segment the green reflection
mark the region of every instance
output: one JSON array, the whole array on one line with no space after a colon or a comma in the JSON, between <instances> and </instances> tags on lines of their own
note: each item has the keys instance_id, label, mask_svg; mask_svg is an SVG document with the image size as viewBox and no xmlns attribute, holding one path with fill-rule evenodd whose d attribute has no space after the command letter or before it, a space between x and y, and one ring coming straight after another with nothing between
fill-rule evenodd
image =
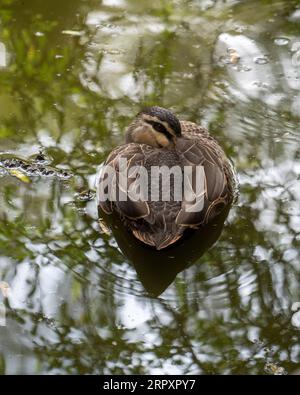
<instances>
[{"instance_id":1,"label":"green reflection","mask_svg":"<svg viewBox=\"0 0 300 395\"><path fill-rule=\"evenodd\" d=\"M0 156L14 156L29 159L42 149L53 160L51 166L73 172L70 181L47 177L32 177L32 182L26 184L0 167L0 279L11 285L8 297L0 296L7 313L7 327L0 327L0 373L147 373L270 374L269 364L284 368L289 374L300 365L299 326L293 304L300 301L299 282L299 174L300 67L292 66L292 43L300 41L298 11L299 1L191 1L153 2L122 0L46 2L40 1L0 0L0 41L5 45L8 65L0 70ZM237 167L240 181L240 196L230 213L219 241L191 266L183 270L188 258L172 271L161 269L167 280L163 286L140 262L136 267L121 253L114 237L99 233L95 201L76 202L76 193L93 187L93 179L99 165L111 149L123 141L124 128L144 104L154 104L173 108L182 118L202 123L216 136ZM238 64L228 63L228 51L231 46L241 55ZM268 56L267 64L258 64L253 60L260 56ZM277 37L286 38L287 45L276 45ZM138 248L129 253L138 255Z\"/></svg>"}]
</instances>

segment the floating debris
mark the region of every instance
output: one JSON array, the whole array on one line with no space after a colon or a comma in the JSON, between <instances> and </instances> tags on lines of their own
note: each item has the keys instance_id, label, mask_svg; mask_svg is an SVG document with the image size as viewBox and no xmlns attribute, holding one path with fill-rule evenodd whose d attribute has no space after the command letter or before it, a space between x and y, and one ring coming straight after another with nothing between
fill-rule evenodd
<instances>
[{"instance_id":1,"label":"floating debris","mask_svg":"<svg viewBox=\"0 0 300 395\"><path fill-rule=\"evenodd\" d=\"M263 89L267 89L271 87L266 83L261 81L260 81L254 81L253 80L252 85Z\"/></svg>"},{"instance_id":2,"label":"floating debris","mask_svg":"<svg viewBox=\"0 0 300 395\"><path fill-rule=\"evenodd\" d=\"M24 183L31 183L31 179L25 174L20 171L21 170L15 169L11 169L10 171L9 169L9 174L15 177Z\"/></svg>"},{"instance_id":3,"label":"floating debris","mask_svg":"<svg viewBox=\"0 0 300 395\"><path fill-rule=\"evenodd\" d=\"M231 48L228 49L230 63L235 64L239 63L240 57L238 53L235 49Z\"/></svg>"},{"instance_id":4,"label":"floating debris","mask_svg":"<svg viewBox=\"0 0 300 395\"><path fill-rule=\"evenodd\" d=\"M237 67L236 70L242 72L248 72L252 70L251 67L250 67L246 65L242 65L238 66L235 67Z\"/></svg>"},{"instance_id":5,"label":"floating debris","mask_svg":"<svg viewBox=\"0 0 300 395\"><path fill-rule=\"evenodd\" d=\"M109 236L111 235L111 231L106 224L102 218L100 218L99 217L98 222L100 229L100 233Z\"/></svg>"},{"instance_id":6,"label":"floating debris","mask_svg":"<svg viewBox=\"0 0 300 395\"><path fill-rule=\"evenodd\" d=\"M3 281L1 281L0 284L0 289L4 298L7 298L8 297L8 293L10 289L10 287L8 283Z\"/></svg>"},{"instance_id":7,"label":"floating debris","mask_svg":"<svg viewBox=\"0 0 300 395\"><path fill-rule=\"evenodd\" d=\"M91 190L86 190L76 194L75 197L76 200L82 202L86 202L94 200L96 195L96 192Z\"/></svg>"},{"instance_id":8,"label":"floating debris","mask_svg":"<svg viewBox=\"0 0 300 395\"><path fill-rule=\"evenodd\" d=\"M226 55L222 55L219 59L219 63L227 65L231 64L235 66L239 63L241 58L238 52L233 48L227 48L227 53Z\"/></svg>"},{"instance_id":9,"label":"floating debris","mask_svg":"<svg viewBox=\"0 0 300 395\"><path fill-rule=\"evenodd\" d=\"M71 36L78 37L82 36L85 33L82 31L67 30L63 30L62 33L63 34Z\"/></svg>"},{"instance_id":10,"label":"floating debris","mask_svg":"<svg viewBox=\"0 0 300 395\"><path fill-rule=\"evenodd\" d=\"M25 160L18 158L11 157L9 158L0 158L0 166L1 166L8 171L8 173L18 178L24 182L28 182L25 177L31 176L54 177L65 180L70 178L74 175L67 170L54 168L47 165L51 160L43 154L41 153L31 160Z\"/></svg>"},{"instance_id":11,"label":"floating debris","mask_svg":"<svg viewBox=\"0 0 300 395\"><path fill-rule=\"evenodd\" d=\"M265 55L263 56L259 56L255 58L254 59L254 63L258 64L259 65L263 65L269 63L269 60L267 56Z\"/></svg>"},{"instance_id":12,"label":"floating debris","mask_svg":"<svg viewBox=\"0 0 300 395\"><path fill-rule=\"evenodd\" d=\"M45 154L45 153L41 151L41 152L33 157L33 161L39 164L43 165L47 165L51 163L52 162L52 158L51 158Z\"/></svg>"},{"instance_id":13,"label":"floating debris","mask_svg":"<svg viewBox=\"0 0 300 395\"><path fill-rule=\"evenodd\" d=\"M22 165L23 161L19 159L13 158L7 158L1 159L0 157L0 165L7 169L11 169L20 167Z\"/></svg>"},{"instance_id":14,"label":"floating debris","mask_svg":"<svg viewBox=\"0 0 300 395\"><path fill-rule=\"evenodd\" d=\"M274 43L278 46L285 46L289 44L290 40L290 39L283 37L279 37L274 39Z\"/></svg>"},{"instance_id":15,"label":"floating debris","mask_svg":"<svg viewBox=\"0 0 300 395\"><path fill-rule=\"evenodd\" d=\"M69 179L73 177L73 174L71 172L64 170L56 170L55 176L58 178L65 180Z\"/></svg>"},{"instance_id":16,"label":"floating debris","mask_svg":"<svg viewBox=\"0 0 300 395\"><path fill-rule=\"evenodd\" d=\"M100 51L104 54L115 55L121 55L126 53L126 51L125 50L117 49L102 49L102 51Z\"/></svg>"},{"instance_id":17,"label":"floating debris","mask_svg":"<svg viewBox=\"0 0 300 395\"><path fill-rule=\"evenodd\" d=\"M278 375L287 375L287 373L283 367L281 367L274 363L268 362L265 365L264 370L267 374Z\"/></svg>"}]
</instances>

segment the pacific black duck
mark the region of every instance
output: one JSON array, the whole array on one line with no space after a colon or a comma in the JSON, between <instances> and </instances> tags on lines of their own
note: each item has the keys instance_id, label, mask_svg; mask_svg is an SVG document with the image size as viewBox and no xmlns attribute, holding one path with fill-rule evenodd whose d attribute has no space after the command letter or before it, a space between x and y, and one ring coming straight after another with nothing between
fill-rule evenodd
<instances>
[{"instance_id":1,"label":"pacific black duck","mask_svg":"<svg viewBox=\"0 0 300 395\"><path fill-rule=\"evenodd\" d=\"M194 123L187 121L179 121L171 111L160 107L149 107L139 113L129 126L126 133L126 143L113 150L108 157L99 179L99 188L103 188L107 194L105 199L99 200L99 208L106 214L116 213L137 239L146 244L154 247L159 250L167 247L181 239L186 229L191 228L195 229L210 223L226 207L233 201L235 186L235 179L232 167L223 150L214 138L209 135L208 131ZM120 158L126 159L127 173L127 184L128 190L137 177L135 172L129 173L134 166L143 166L148 174L148 190L155 185L161 193L162 185L159 174L155 176L151 171L152 166L166 166L170 168L178 165L183 173L185 166L192 166L192 175L190 187L194 194L194 198L201 202L201 210L190 211L191 200L187 201L185 196L179 201L173 194L174 178L170 178L171 197L170 201L164 201L160 193L158 201L149 200L132 200L129 195L125 201L117 197L112 199L112 192L108 192L107 180L108 176L104 170L109 166L115 170L117 187L120 173ZM196 185L196 166L202 166L204 178L203 186L201 190Z\"/></svg>"}]
</instances>

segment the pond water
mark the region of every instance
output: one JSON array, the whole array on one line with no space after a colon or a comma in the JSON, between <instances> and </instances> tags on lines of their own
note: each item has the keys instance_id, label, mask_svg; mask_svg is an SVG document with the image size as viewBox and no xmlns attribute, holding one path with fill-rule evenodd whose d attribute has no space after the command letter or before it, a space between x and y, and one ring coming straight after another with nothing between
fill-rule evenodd
<instances>
[{"instance_id":1,"label":"pond water","mask_svg":"<svg viewBox=\"0 0 300 395\"><path fill-rule=\"evenodd\" d=\"M91 0L82 1L0 0L0 158L19 157L29 161L42 150L51 167L73 173L73 177L23 175L0 166L0 370L3 374L83 374L280 374L291 373L300 366L300 127L300 2L279 0L225 1ZM96 206L92 191L88 196L82 192L93 189L98 166L112 149L123 141L125 128L142 106L154 104L172 108L180 118L202 123L217 138L234 163L239 177L239 198L230 211L219 240L185 271L185 251L181 251L181 266L153 293L152 285L161 280L160 269L153 273L143 272L143 257L138 267L123 255L114 237L100 231Z\"/></svg>"}]
</instances>

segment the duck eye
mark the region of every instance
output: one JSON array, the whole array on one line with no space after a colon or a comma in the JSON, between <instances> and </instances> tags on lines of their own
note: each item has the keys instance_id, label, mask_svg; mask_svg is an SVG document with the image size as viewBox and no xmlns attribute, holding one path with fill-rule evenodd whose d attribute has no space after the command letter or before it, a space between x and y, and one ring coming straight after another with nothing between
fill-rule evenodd
<instances>
[{"instance_id":1,"label":"duck eye","mask_svg":"<svg viewBox=\"0 0 300 395\"><path fill-rule=\"evenodd\" d=\"M173 138L172 137L172 136L165 127L165 126L158 122L153 121L149 120L145 121L152 126L156 131L163 134L169 139Z\"/></svg>"}]
</instances>

